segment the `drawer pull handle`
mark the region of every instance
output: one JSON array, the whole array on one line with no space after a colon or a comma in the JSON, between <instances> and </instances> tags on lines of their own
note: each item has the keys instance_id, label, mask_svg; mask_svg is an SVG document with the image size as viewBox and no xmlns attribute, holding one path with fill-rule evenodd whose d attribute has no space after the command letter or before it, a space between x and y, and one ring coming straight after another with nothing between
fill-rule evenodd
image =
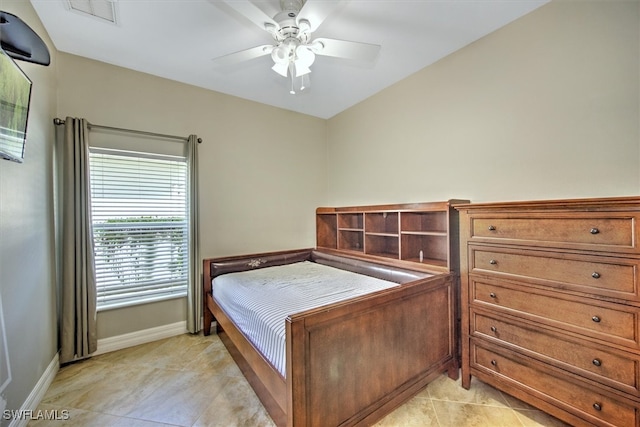
<instances>
[{"instance_id":1,"label":"drawer pull handle","mask_svg":"<svg viewBox=\"0 0 640 427\"><path fill-rule=\"evenodd\" d=\"M598 323L602 320L601 319L599 316L593 316L592 319L593 322Z\"/></svg>"},{"instance_id":2,"label":"drawer pull handle","mask_svg":"<svg viewBox=\"0 0 640 427\"><path fill-rule=\"evenodd\" d=\"M491 326L490 329L491 331L495 333L497 332L497 328L495 326Z\"/></svg>"},{"instance_id":3,"label":"drawer pull handle","mask_svg":"<svg viewBox=\"0 0 640 427\"><path fill-rule=\"evenodd\" d=\"M492 259L488 262L492 265L496 265L497 263L497 261L493 259Z\"/></svg>"},{"instance_id":4,"label":"drawer pull handle","mask_svg":"<svg viewBox=\"0 0 640 427\"><path fill-rule=\"evenodd\" d=\"M488 295L492 298L494 299L498 296L493 292L492 292Z\"/></svg>"},{"instance_id":5,"label":"drawer pull handle","mask_svg":"<svg viewBox=\"0 0 640 427\"><path fill-rule=\"evenodd\" d=\"M601 404L596 402L596 403L593 404L593 408L597 411L601 411L602 410L602 406Z\"/></svg>"},{"instance_id":6,"label":"drawer pull handle","mask_svg":"<svg viewBox=\"0 0 640 427\"><path fill-rule=\"evenodd\" d=\"M495 360L491 360L491 362L490 362L492 366L497 366L497 361Z\"/></svg>"},{"instance_id":7,"label":"drawer pull handle","mask_svg":"<svg viewBox=\"0 0 640 427\"><path fill-rule=\"evenodd\" d=\"M598 279L602 276L597 272L593 272L591 276L593 277L591 278Z\"/></svg>"},{"instance_id":8,"label":"drawer pull handle","mask_svg":"<svg viewBox=\"0 0 640 427\"><path fill-rule=\"evenodd\" d=\"M590 229L590 233L594 235L599 233L600 232L599 229L594 227Z\"/></svg>"},{"instance_id":9,"label":"drawer pull handle","mask_svg":"<svg viewBox=\"0 0 640 427\"><path fill-rule=\"evenodd\" d=\"M489 225L488 230L491 231L495 231L496 229L497 228L493 225Z\"/></svg>"},{"instance_id":10,"label":"drawer pull handle","mask_svg":"<svg viewBox=\"0 0 640 427\"><path fill-rule=\"evenodd\" d=\"M602 365L602 361L600 359L596 358L595 359L594 358L592 362L593 364L594 365L600 367Z\"/></svg>"}]
</instances>

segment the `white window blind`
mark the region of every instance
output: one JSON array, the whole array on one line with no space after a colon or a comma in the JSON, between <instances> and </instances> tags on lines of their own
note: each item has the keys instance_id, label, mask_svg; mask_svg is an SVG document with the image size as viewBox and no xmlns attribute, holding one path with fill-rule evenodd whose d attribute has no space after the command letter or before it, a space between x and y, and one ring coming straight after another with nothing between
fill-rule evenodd
<instances>
[{"instance_id":1,"label":"white window blind","mask_svg":"<svg viewBox=\"0 0 640 427\"><path fill-rule=\"evenodd\" d=\"M161 156L97 148L92 148L90 155L90 170L93 232L94 238L98 309L105 309L182 296L186 295L188 275L188 229L187 164L184 158Z\"/></svg>"}]
</instances>

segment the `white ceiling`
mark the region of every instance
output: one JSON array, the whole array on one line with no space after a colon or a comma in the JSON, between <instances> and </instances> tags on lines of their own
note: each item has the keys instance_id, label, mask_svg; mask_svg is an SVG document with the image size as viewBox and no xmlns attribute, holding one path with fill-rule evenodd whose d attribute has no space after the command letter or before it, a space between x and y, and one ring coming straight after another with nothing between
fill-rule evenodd
<instances>
[{"instance_id":1,"label":"white ceiling","mask_svg":"<svg viewBox=\"0 0 640 427\"><path fill-rule=\"evenodd\" d=\"M374 64L365 64L318 55L312 67L310 88L295 95L288 94L289 80L270 70L273 63L269 55L224 68L214 67L213 58L260 45L273 43L271 36L222 1L210 0L114 0L118 19L117 25L69 10L64 0L30 0L58 50L150 74L321 118L329 118L385 88L543 5L547 0L308 0L307 8L318 2L333 2L336 7L312 36L370 43L382 45ZM253 3L271 17L280 10L279 0L261 0Z\"/></svg>"}]
</instances>

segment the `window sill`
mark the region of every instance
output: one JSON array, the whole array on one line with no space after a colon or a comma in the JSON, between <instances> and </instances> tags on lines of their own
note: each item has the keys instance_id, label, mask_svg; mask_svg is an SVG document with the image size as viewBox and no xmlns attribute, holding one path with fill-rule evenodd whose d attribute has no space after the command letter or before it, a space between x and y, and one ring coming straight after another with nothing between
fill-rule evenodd
<instances>
[{"instance_id":1,"label":"window sill","mask_svg":"<svg viewBox=\"0 0 640 427\"><path fill-rule=\"evenodd\" d=\"M162 296L145 298L132 301L123 302L101 305L97 308L97 312L113 310L128 307L158 302L174 299L185 298L187 295L186 289L184 292L176 293L175 294Z\"/></svg>"}]
</instances>

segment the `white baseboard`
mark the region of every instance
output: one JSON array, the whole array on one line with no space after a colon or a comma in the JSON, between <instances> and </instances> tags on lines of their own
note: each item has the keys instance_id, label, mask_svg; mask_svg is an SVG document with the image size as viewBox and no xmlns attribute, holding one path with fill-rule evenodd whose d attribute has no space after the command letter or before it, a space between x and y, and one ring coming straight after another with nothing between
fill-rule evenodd
<instances>
[{"instance_id":1,"label":"white baseboard","mask_svg":"<svg viewBox=\"0 0 640 427\"><path fill-rule=\"evenodd\" d=\"M59 355L57 352L54 357L21 407L19 411L23 414L28 414L30 410L36 413L38 407L49 387L53 381L59 369ZM30 420L29 417L17 417L12 419L12 421L9 425L9 427L25 427Z\"/></svg>"},{"instance_id":2,"label":"white baseboard","mask_svg":"<svg viewBox=\"0 0 640 427\"><path fill-rule=\"evenodd\" d=\"M188 333L187 328L186 321L181 321L175 323L156 327L121 335L107 338L99 339L97 345L97 351L91 355L98 355L142 344L183 334Z\"/></svg>"}]
</instances>

